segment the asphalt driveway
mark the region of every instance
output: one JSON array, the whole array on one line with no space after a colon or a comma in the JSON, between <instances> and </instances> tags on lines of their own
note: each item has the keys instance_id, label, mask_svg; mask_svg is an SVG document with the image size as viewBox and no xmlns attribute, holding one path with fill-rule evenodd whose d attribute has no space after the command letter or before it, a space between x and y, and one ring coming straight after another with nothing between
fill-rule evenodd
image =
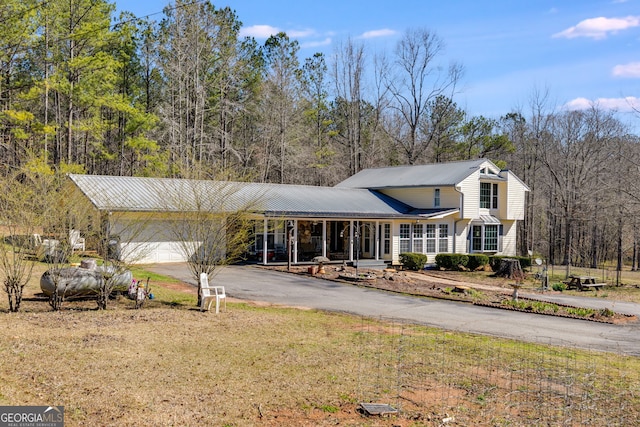
<instances>
[{"instance_id":1,"label":"asphalt driveway","mask_svg":"<svg viewBox=\"0 0 640 427\"><path fill-rule=\"evenodd\" d=\"M510 311L462 303L407 296L325 280L262 269L250 266L231 266L223 269L211 280L212 284L224 285L227 293L231 297L244 300L260 301L289 306L298 306L392 320L405 321L456 331L510 338L525 341L574 347L640 356L640 322L617 325ZM195 280L191 278L185 264L158 264L148 269L181 280L196 286ZM586 298L585 301L562 301L570 304L591 302L599 307L609 307L617 311L640 316L640 305L608 301L600 299Z\"/></svg>"}]
</instances>

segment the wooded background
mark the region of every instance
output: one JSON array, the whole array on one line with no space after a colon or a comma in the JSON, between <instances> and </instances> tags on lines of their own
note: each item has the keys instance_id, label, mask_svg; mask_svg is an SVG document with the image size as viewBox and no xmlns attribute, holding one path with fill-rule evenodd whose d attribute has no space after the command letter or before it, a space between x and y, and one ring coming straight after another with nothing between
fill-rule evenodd
<instances>
[{"instance_id":1,"label":"wooded background","mask_svg":"<svg viewBox=\"0 0 640 427\"><path fill-rule=\"evenodd\" d=\"M558 110L551 101L552 95L546 89L532 88L528 105L516 107L499 118L471 116L455 103L464 81L464 65L447 60L444 41L427 29L408 29L391 52L375 52L360 40L344 39L330 56L320 53L301 60L298 42L281 32L260 45L254 38L240 38L241 20L230 7L219 8L207 1L177 1L156 21L123 13L115 17L115 6L103 0L3 0L0 10L0 175L6 180L72 172L95 174L229 179L331 186L364 168L431 163L484 157L515 172L530 188L525 221L520 225L519 253L526 255L529 250L550 262L598 267L607 262L636 264L638 194L640 155L638 136L615 112L597 107L581 111Z\"/></svg>"}]
</instances>

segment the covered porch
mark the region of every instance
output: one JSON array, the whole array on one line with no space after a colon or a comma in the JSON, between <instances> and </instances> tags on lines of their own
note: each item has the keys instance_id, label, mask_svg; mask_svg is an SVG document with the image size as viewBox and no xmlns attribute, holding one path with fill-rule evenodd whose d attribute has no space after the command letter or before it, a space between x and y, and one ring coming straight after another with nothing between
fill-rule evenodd
<instances>
[{"instance_id":1,"label":"covered porch","mask_svg":"<svg viewBox=\"0 0 640 427\"><path fill-rule=\"evenodd\" d=\"M372 219L343 219L309 218L279 219L265 218L254 222L254 233L248 259L264 264L290 262L294 264L310 262L314 257L322 256L334 261L347 261L351 262L362 260L391 261L391 222Z\"/></svg>"}]
</instances>

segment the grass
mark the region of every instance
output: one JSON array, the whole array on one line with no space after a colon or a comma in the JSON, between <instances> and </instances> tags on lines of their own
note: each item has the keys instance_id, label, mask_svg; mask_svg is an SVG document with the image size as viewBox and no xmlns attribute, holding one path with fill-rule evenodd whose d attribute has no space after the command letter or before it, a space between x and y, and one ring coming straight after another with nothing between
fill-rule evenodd
<instances>
[{"instance_id":1,"label":"grass","mask_svg":"<svg viewBox=\"0 0 640 427\"><path fill-rule=\"evenodd\" d=\"M205 425L248 426L314 426L331 425L370 426L403 426L434 425L448 414L455 415L457 422L468 425L499 425L558 424L558 410L573 419L590 419L596 425L606 418L612 426L620 419L636 421L640 418L639 358L539 345L338 314L230 301L227 313L201 313L195 306L196 294L178 290L179 282L154 275L150 282L155 298L136 311L133 302L121 297L113 300L108 310L98 312L93 301L66 302L60 312L51 312L47 302L33 297L39 291L36 280L29 284L21 313L7 313L6 294L0 301L0 405L65 405L65 426L94 425L186 426ZM365 418L356 411L357 401L382 401L403 407L399 418ZM135 271L134 277L146 280L146 271ZM582 407L591 412L565 413ZM576 400L569 407L566 399Z\"/></svg>"},{"instance_id":2,"label":"grass","mask_svg":"<svg viewBox=\"0 0 640 427\"><path fill-rule=\"evenodd\" d=\"M502 300L502 304L520 309L525 310L529 309L535 312L542 313L557 313L560 307L556 304L546 302L538 301L517 300L507 299Z\"/></svg>"}]
</instances>

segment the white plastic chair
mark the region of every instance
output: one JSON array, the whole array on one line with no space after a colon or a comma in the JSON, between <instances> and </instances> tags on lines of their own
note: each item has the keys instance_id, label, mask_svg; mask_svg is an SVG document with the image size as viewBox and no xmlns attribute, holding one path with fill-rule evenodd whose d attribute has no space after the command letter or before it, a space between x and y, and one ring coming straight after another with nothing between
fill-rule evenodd
<instances>
[{"instance_id":1,"label":"white plastic chair","mask_svg":"<svg viewBox=\"0 0 640 427\"><path fill-rule=\"evenodd\" d=\"M224 300L224 307L226 312L226 295L225 291L224 286L210 286L207 273L201 273L200 277L201 295L201 310L203 311L208 301L207 311L209 311L214 300L216 304L216 313L219 313L221 300Z\"/></svg>"},{"instance_id":2,"label":"white plastic chair","mask_svg":"<svg viewBox=\"0 0 640 427\"><path fill-rule=\"evenodd\" d=\"M85 251L85 238L84 238L80 236L80 232L79 230L71 229L69 233L69 239L72 251L75 250Z\"/></svg>"}]
</instances>

